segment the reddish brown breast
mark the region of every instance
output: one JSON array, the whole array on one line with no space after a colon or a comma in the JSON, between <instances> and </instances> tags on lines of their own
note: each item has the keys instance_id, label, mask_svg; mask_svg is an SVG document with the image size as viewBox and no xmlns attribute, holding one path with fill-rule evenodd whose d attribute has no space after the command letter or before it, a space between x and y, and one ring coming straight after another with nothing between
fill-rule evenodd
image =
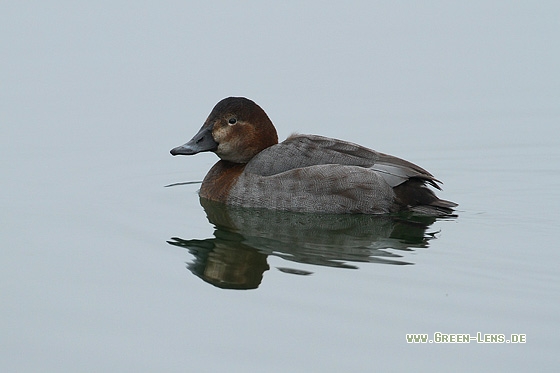
<instances>
[{"instance_id":1,"label":"reddish brown breast","mask_svg":"<svg viewBox=\"0 0 560 373\"><path fill-rule=\"evenodd\" d=\"M232 187L239 177L247 164L234 163L221 160L215 164L204 178L200 191L200 196L207 199L219 202L225 203Z\"/></svg>"}]
</instances>

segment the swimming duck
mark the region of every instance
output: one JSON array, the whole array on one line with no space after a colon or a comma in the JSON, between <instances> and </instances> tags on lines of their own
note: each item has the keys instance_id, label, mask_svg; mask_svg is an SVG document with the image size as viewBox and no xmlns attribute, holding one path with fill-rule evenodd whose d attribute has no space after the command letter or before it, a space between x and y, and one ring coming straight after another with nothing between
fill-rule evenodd
<instances>
[{"instance_id":1,"label":"swimming duck","mask_svg":"<svg viewBox=\"0 0 560 373\"><path fill-rule=\"evenodd\" d=\"M243 97L228 97L217 103L199 131L188 143L170 150L172 155L191 155L207 151L215 152L220 159L210 170L203 180L199 194L203 198L235 206L318 213L347 213L386 214L406 211L429 215L450 215L458 204L437 198L428 185L438 189L440 181L427 171L411 162L346 141L314 135L292 135L279 144L275 127L263 109L253 101Z\"/></svg>"}]
</instances>

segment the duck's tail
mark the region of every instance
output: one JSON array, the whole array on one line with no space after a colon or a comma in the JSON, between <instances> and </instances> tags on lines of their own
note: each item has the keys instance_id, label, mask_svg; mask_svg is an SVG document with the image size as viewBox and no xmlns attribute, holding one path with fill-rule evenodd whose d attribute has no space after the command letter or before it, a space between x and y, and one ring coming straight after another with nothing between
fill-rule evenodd
<instances>
[{"instance_id":1,"label":"duck's tail","mask_svg":"<svg viewBox=\"0 0 560 373\"><path fill-rule=\"evenodd\" d=\"M454 208L458 206L456 203L438 198L433 191L426 186L426 181L421 179L412 178L407 181L393 188L397 199L397 203L401 206L402 210L410 211L424 215L437 216L451 216L454 212Z\"/></svg>"}]
</instances>

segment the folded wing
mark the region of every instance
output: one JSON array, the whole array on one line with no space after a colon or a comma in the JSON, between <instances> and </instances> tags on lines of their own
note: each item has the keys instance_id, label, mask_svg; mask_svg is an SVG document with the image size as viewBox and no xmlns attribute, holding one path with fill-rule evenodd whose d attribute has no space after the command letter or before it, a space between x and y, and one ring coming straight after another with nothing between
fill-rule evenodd
<instances>
[{"instance_id":1,"label":"folded wing","mask_svg":"<svg viewBox=\"0 0 560 373\"><path fill-rule=\"evenodd\" d=\"M261 152L249 162L244 171L263 176L270 176L294 169L317 165L333 164L364 167L379 173L391 187L395 187L413 178L423 180L439 190L438 180L426 170L412 163L397 157L378 152L350 142L313 135L293 135L283 142L266 149Z\"/></svg>"}]
</instances>

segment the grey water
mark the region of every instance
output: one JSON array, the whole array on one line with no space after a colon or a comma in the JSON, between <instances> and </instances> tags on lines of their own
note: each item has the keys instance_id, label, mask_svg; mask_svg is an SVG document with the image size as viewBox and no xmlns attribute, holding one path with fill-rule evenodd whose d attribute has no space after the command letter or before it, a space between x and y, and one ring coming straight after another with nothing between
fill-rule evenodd
<instances>
[{"instance_id":1,"label":"grey water","mask_svg":"<svg viewBox=\"0 0 560 373\"><path fill-rule=\"evenodd\" d=\"M554 2L391 3L349 2L326 6L321 2L269 4L259 2L196 4L187 2L71 4L57 1L41 3L12 2L0 5L0 104L2 181L0 185L0 365L5 372L60 371L299 371L522 370L555 371L558 367L560 292L558 234L560 227L560 53L557 42L559 5ZM459 203L457 217L445 219L297 214L226 208L198 200L198 183L218 158L210 153L187 157L171 157L168 150L191 139L217 101L231 95L247 96L260 104L274 122L282 139L294 132L318 134L343 139L407 159L427 169L445 184L439 196ZM472 335L470 343L437 343L436 333ZM407 343L406 334L427 334L432 343ZM477 339L502 334L510 343L484 343ZM513 334L526 336L523 344L510 340Z\"/></svg>"}]
</instances>

